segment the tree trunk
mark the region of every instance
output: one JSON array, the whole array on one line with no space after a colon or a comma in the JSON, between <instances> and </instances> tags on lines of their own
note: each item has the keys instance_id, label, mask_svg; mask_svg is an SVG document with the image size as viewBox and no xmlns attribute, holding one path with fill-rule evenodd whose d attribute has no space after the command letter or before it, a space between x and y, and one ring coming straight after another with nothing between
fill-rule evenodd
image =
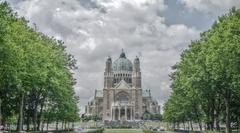
<instances>
[{"instance_id":1,"label":"tree trunk","mask_svg":"<svg viewBox=\"0 0 240 133\"><path fill-rule=\"evenodd\" d=\"M62 131L64 128L64 121L62 121Z\"/></svg>"},{"instance_id":2,"label":"tree trunk","mask_svg":"<svg viewBox=\"0 0 240 133\"><path fill-rule=\"evenodd\" d=\"M41 94L37 94L35 101L34 107L33 120L33 125L34 131L37 131L37 125L38 111L39 99L39 95Z\"/></svg>"},{"instance_id":3,"label":"tree trunk","mask_svg":"<svg viewBox=\"0 0 240 133\"><path fill-rule=\"evenodd\" d=\"M26 123L27 127L27 131L30 131L30 116L28 112L27 114L27 118Z\"/></svg>"},{"instance_id":4,"label":"tree trunk","mask_svg":"<svg viewBox=\"0 0 240 133\"><path fill-rule=\"evenodd\" d=\"M207 127L207 130L210 130L210 123L208 122L206 123Z\"/></svg>"},{"instance_id":5,"label":"tree trunk","mask_svg":"<svg viewBox=\"0 0 240 133\"><path fill-rule=\"evenodd\" d=\"M42 101L41 105L40 110L37 121L37 129L39 132L40 128L40 127L42 115L44 103Z\"/></svg>"},{"instance_id":6,"label":"tree trunk","mask_svg":"<svg viewBox=\"0 0 240 133\"><path fill-rule=\"evenodd\" d=\"M24 99L24 95L22 92L21 97L20 105L20 109L19 112L20 110L19 115L19 121L17 129L18 129L18 132L21 132L23 128L23 113Z\"/></svg>"},{"instance_id":7,"label":"tree trunk","mask_svg":"<svg viewBox=\"0 0 240 133\"><path fill-rule=\"evenodd\" d=\"M214 121L211 121L210 124L210 130L213 131L214 129Z\"/></svg>"},{"instance_id":8,"label":"tree trunk","mask_svg":"<svg viewBox=\"0 0 240 133\"><path fill-rule=\"evenodd\" d=\"M19 129L19 125L20 119L19 115L17 119L17 124L16 131L20 130Z\"/></svg>"},{"instance_id":9,"label":"tree trunk","mask_svg":"<svg viewBox=\"0 0 240 133\"><path fill-rule=\"evenodd\" d=\"M44 126L45 122L44 120L41 125L41 132L43 132L44 128L45 124ZM39 131L40 131L40 130L39 129Z\"/></svg>"},{"instance_id":10,"label":"tree trunk","mask_svg":"<svg viewBox=\"0 0 240 133\"><path fill-rule=\"evenodd\" d=\"M220 121L219 114L217 114L216 118L215 116L216 122L216 128L219 133L220 131Z\"/></svg>"},{"instance_id":11,"label":"tree trunk","mask_svg":"<svg viewBox=\"0 0 240 133\"><path fill-rule=\"evenodd\" d=\"M184 130L186 130L185 124L185 120L183 123Z\"/></svg>"},{"instance_id":12,"label":"tree trunk","mask_svg":"<svg viewBox=\"0 0 240 133\"><path fill-rule=\"evenodd\" d=\"M240 121L238 117L237 126L238 124L237 128L237 132L240 132Z\"/></svg>"},{"instance_id":13,"label":"tree trunk","mask_svg":"<svg viewBox=\"0 0 240 133\"><path fill-rule=\"evenodd\" d=\"M50 119L51 118L47 117L47 125L46 129L47 127L47 133L48 131L48 130ZM49 115L48 114L48 116L49 116Z\"/></svg>"},{"instance_id":14,"label":"tree trunk","mask_svg":"<svg viewBox=\"0 0 240 133\"><path fill-rule=\"evenodd\" d=\"M58 131L58 119L56 122L56 131Z\"/></svg>"},{"instance_id":15,"label":"tree trunk","mask_svg":"<svg viewBox=\"0 0 240 133\"><path fill-rule=\"evenodd\" d=\"M240 130L240 120L238 116L238 121L236 122L238 123L237 126L238 124L237 128L238 126L237 131L238 133Z\"/></svg>"},{"instance_id":16,"label":"tree trunk","mask_svg":"<svg viewBox=\"0 0 240 133\"><path fill-rule=\"evenodd\" d=\"M7 124L7 129L9 132L11 125L11 124Z\"/></svg>"},{"instance_id":17,"label":"tree trunk","mask_svg":"<svg viewBox=\"0 0 240 133\"><path fill-rule=\"evenodd\" d=\"M207 118L207 123L206 121L207 130L210 130L210 105L208 104L206 115L208 116L206 116ZM209 101L208 100L208 102L209 102Z\"/></svg>"},{"instance_id":18,"label":"tree trunk","mask_svg":"<svg viewBox=\"0 0 240 133\"><path fill-rule=\"evenodd\" d=\"M191 119L190 121L191 131L193 131L193 125Z\"/></svg>"},{"instance_id":19,"label":"tree trunk","mask_svg":"<svg viewBox=\"0 0 240 133\"><path fill-rule=\"evenodd\" d=\"M37 105L35 105L34 109L33 122L33 130L36 131L37 129L36 123L37 115Z\"/></svg>"},{"instance_id":20,"label":"tree trunk","mask_svg":"<svg viewBox=\"0 0 240 133\"><path fill-rule=\"evenodd\" d=\"M199 128L201 132L202 130L202 125L199 117L198 110L196 106L194 106L195 111L197 120L198 122Z\"/></svg>"},{"instance_id":21,"label":"tree trunk","mask_svg":"<svg viewBox=\"0 0 240 133\"><path fill-rule=\"evenodd\" d=\"M230 114L231 116L230 111L230 97L226 97L228 98L225 98L226 114L226 133L231 133L232 132L231 127L231 125Z\"/></svg>"},{"instance_id":22,"label":"tree trunk","mask_svg":"<svg viewBox=\"0 0 240 133\"><path fill-rule=\"evenodd\" d=\"M200 122L198 122L200 131L202 131L202 123Z\"/></svg>"},{"instance_id":23,"label":"tree trunk","mask_svg":"<svg viewBox=\"0 0 240 133\"><path fill-rule=\"evenodd\" d=\"M0 125L2 125L2 99L0 97Z\"/></svg>"},{"instance_id":24,"label":"tree trunk","mask_svg":"<svg viewBox=\"0 0 240 133\"><path fill-rule=\"evenodd\" d=\"M219 95L218 98L217 104L215 117L216 125L216 129L219 133L220 131L220 118L221 106L221 102L222 104L221 99Z\"/></svg>"},{"instance_id":25,"label":"tree trunk","mask_svg":"<svg viewBox=\"0 0 240 133\"><path fill-rule=\"evenodd\" d=\"M49 121L47 121L47 124L46 129L48 133L48 131Z\"/></svg>"},{"instance_id":26,"label":"tree trunk","mask_svg":"<svg viewBox=\"0 0 240 133\"><path fill-rule=\"evenodd\" d=\"M74 122L72 122L72 129L74 129ZM167 122L167 126L168 128L168 124Z\"/></svg>"},{"instance_id":27,"label":"tree trunk","mask_svg":"<svg viewBox=\"0 0 240 133\"><path fill-rule=\"evenodd\" d=\"M67 126L68 132L70 132L70 123L68 121Z\"/></svg>"},{"instance_id":28,"label":"tree trunk","mask_svg":"<svg viewBox=\"0 0 240 133\"><path fill-rule=\"evenodd\" d=\"M212 103L211 108L211 117L210 126L212 132L214 129L215 113L215 98L212 98L211 101L211 105Z\"/></svg>"},{"instance_id":29,"label":"tree trunk","mask_svg":"<svg viewBox=\"0 0 240 133\"><path fill-rule=\"evenodd\" d=\"M215 130L214 129L214 122L215 118L214 109L212 106L211 116L210 127L211 131Z\"/></svg>"},{"instance_id":30,"label":"tree trunk","mask_svg":"<svg viewBox=\"0 0 240 133\"><path fill-rule=\"evenodd\" d=\"M67 127L66 123L67 124L65 120L64 125L64 127L65 131Z\"/></svg>"}]
</instances>

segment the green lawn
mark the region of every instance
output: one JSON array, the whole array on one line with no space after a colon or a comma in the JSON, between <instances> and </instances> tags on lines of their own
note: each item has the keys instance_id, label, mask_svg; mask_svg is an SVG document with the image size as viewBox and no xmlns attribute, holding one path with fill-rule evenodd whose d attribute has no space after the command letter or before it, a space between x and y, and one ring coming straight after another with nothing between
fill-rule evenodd
<instances>
[{"instance_id":1,"label":"green lawn","mask_svg":"<svg viewBox=\"0 0 240 133\"><path fill-rule=\"evenodd\" d=\"M144 132L140 129L106 129L105 128L104 133L142 133Z\"/></svg>"}]
</instances>

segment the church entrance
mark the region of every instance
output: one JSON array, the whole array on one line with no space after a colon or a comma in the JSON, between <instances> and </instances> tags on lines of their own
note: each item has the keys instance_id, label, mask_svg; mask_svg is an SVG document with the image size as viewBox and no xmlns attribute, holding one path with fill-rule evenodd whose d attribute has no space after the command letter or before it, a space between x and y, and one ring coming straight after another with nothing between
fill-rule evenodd
<instances>
[{"instance_id":1,"label":"church entrance","mask_svg":"<svg viewBox=\"0 0 240 133\"><path fill-rule=\"evenodd\" d=\"M117 92L116 98L116 102L113 103L111 110L112 115L110 116L112 116L111 120L115 120L118 121L118 120L122 121L133 120L133 118L136 118L132 116L134 116L133 109L134 108L132 104L130 104L129 99L129 94L127 92L123 91L122 91L118 93Z\"/></svg>"},{"instance_id":2,"label":"church entrance","mask_svg":"<svg viewBox=\"0 0 240 133\"><path fill-rule=\"evenodd\" d=\"M121 108L120 119L121 121L126 120L126 116L125 113L126 115L125 109Z\"/></svg>"},{"instance_id":3,"label":"church entrance","mask_svg":"<svg viewBox=\"0 0 240 133\"><path fill-rule=\"evenodd\" d=\"M128 107L127 112L127 120L131 120L131 111Z\"/></svg>"},{"instance_id":4,"label":"church entrance","mask_svg":"<svg viewBox=\"0 0 240 133\"><path fill-rule=\"evenodd\" d=\"M112 109L112 113L111 117L112 115L112 120L114 120L118 121L118 120L122 121L133 120L134 116L133 118L133 112L132 108L133 110L132 106L113 106Z\"/></svg>"},{"instance_id":5,"label":"church entrance","mask_svg":"<svg viewBox=\"0 0 240 133\"><path fill-rule=\"evenodd\" d=\"M120 113L118 108L116 108L113 112L114 117L112 118L115 120L120 120L119 117L119 113Z\"/></svg>"}]
</instances>

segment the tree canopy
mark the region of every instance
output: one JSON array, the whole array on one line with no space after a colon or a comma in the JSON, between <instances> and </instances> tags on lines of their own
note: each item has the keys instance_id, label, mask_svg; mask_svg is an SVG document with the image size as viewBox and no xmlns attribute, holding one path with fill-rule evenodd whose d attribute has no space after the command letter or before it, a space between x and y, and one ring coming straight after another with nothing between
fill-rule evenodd
<instances>
[{"instance_id":1,"label":"tree canopy","mask_svg":"<svg viewBox=\"0 0 240 133\"><path fill-rule=\"evenodd\" d=\"M78 119L77 97L75 96L73 86L75 82L71 72L75 67L75 63L76 61L73 56L67 53L63 42L43 34L30 27L28 21L14 13L6 2L2 2L0 5L0 124L6 124L11 120L16 120L13 122L18 123L18 131L22 131L22 125L27 124L27 130L30 130L29 125L34 124L34 130L40 130L40 123L49 123L53 121L57 121L72 122Z\"/></svg>"},{"instance_id":2,"label":"tree canopy","mask_svg":"<svg viewBox=\"0 0 240 133\"><path fill-rule=\"evenodd\" d=\"M220 124L221 122L226 124L226 132L230 133L234 125L239 126L240 124L239 110L240 104L240 64L240 10L233 8L229 13L219 17L209 30L201 34L201 38L197 41L193 41L189 47L181 55L181 60L173 68L174 72L170 76L172 80L172 94L164 106L164 120L173 123L183 123L189 121L199 123L200 129L204 121L207 129L212 130L216 129L220 131Z\"/></svg>"}]
</instances>

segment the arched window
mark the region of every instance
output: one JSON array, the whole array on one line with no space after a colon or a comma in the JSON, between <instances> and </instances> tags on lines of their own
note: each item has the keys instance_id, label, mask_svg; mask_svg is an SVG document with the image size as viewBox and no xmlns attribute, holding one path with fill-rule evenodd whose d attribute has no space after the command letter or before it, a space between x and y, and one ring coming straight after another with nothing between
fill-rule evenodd
<instances>
[{"instance_id":1,"label":"arched window","mask_svg":"<svg viewBox=\"0 0 240 133\"><path fill-rule=\"evenodd\" d=\"M121 103L125 103L129 101L129 97L127 93L125 92L119 92L117 95L117 96L116 100L120 102Z\"/></svg>"}]
</instances>

